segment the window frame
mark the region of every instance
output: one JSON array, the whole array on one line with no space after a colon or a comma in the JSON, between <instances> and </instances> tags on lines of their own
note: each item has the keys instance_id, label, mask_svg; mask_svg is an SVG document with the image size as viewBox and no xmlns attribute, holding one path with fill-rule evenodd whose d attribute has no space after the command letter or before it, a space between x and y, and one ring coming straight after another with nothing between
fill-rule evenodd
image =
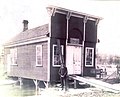
<instances>
[{"instance_id":1,"label":"window frame","mask_svg":"<svg viewBox=\"0 0 120 97\"><path fill-rule=\"evenodd\" d=\"M55 51L54 47L56 46L57 48L57 45L55 44L53 44L53 52L52 65L54 67L60 67L62 65L58 64L54 64L54 55L55 57L54 53L54 49ZM62 45L61 44L62 50L61 48L62 52L62 56L63 54L63 50L64 46Z\"/></svg>"},{"instance_id":2,"label":"window frame","mask_svg":"<svg viewBox=\"0 0 120 97\"><path fill-rule=\"evenodd\" d=\"M42 62L43 63L42 61L43 59L42 48L43 48L42 45L36 45L36 66L43 66ZM38 54L37 49L39 46L41 50L39 51L42 51L38 53L40 53L39 57L40 55L41 61L40 63L42 64L38 64L38 55L37 57Z\"/></svg>"},{"instance_id":3,"label":"window frame","mask_svg":"<svg viewBox=\"0 0 120 97\"><path fill-rule=\"evenodd\" d=\"M94 48L92 47L86 47L85 50L85 67L93 67L94 65L93 66L94 60ZM92 52L91 61L92 61L90 65L86 64L87 60L87 54L88 56L87 52L88 54L87 50L92 50Z\"/></svg>"},{"instance_id":4,"label":"window frame","mask_svg":"<svg viewBox=\"0 0 120 97\"><path fill-rule=\"evenodd\" d=\"M10 64L14 66L18 65L17 62L17 48L11 48L10 51Z\"/></svg>"}]
</instances>

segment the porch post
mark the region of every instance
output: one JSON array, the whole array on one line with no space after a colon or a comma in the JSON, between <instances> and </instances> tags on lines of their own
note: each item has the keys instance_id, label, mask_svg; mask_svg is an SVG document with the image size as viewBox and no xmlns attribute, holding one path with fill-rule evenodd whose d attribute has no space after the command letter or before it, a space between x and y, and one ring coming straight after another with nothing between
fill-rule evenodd
<instances>
[{"instance_id":1,"label":"porch post","mask_svg":"<svg viewBox=\"0 0 120 97\"><path fill-rule=\"evenodd\" d=\"M84 55L85 49L85 40L86 32L85 34L86 30L86 26L87 20L87 16L85 16L83 21L84 25L83 37L82 48L82 58L81 56L82 59L81 72L82 77L84 75L83 73L84 63L85 65L84 58L85 53Z\"/></svg>"},{"instance_id":2,"label":"porch post","mask_svg":"<svg viewBox=\"0 0 120 97\"><path fill-rule=\"evenodd\" d=\"M43 81L44 84L47 89L49 86L49 82L47 82Z\"/></svg>"},{"instance_id":3,"label":"porch post","mask_svg":"<svg viewBox=\"0 0 120 97\"><path fill-rule=\"evenodd\" d=\"M68 30L69 30L68 28L69 24L69 20L71 16L72 13L70 12L68 12L66 17L67 21L66 30L66 40L65 49L66 51L64 52L67 52L67 46L68 36ZM66 56L67 53L65 55L65 60L66 58L67 54ZM65 66L66 64L66 59L65 61Z\"/></svg>"},{"instance_id":4,"label":"porch post","mask_svg":"<svg viewBox=\"0 0 120 97\"><path fill-rule=\"evenodd\" d=\"M77 82L76 84L77 80L74 79L74 89L78 88L77 87Z\"/></svg>"},{"instance_id":5,"label":"porch post","mask_svg":"<svg viewBox=\"0 0 120 97\"><path fill-rule=\"evenodd\" d=\"M68 32L69 20L71 16L71 12L68 12L67 17L66 15L67 23L67 27L66 31L67 29L66 34L66 42L67 42L68 38ZM66 44L67 44L67 43L66 43Z\"/></svg>"},{"instance_id":6,"label":"porch post","mask_svg":"<svg viewBox=\"0 0 120 97\"><path fill-rule=\"evenodd\" d=\"M20 83L20 89L21 89L23 84L22 79L20 76L18 79Z\"/></svg>"},{"instance_id":7,"label":"porch post","mask_svg":"<svg viewBox=\"0 0 120 97\"><path fill-rule=\"evenodd\" d=\"M34 85L35 83L36 91L38 90L38 86L39 82L37 79L33 79Z\"/></svg>"}]
</instances>

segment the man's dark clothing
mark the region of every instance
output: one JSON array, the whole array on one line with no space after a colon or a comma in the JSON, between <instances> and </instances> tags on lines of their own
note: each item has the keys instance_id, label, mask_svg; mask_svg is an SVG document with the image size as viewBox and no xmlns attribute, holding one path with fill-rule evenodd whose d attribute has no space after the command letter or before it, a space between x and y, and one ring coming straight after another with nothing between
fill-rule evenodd
<instances>
[{"instance_id":1,"label":"man's dark clothing","mask_svg":"<svg viewBox=\"0 0 120 97\"><path fill-rule=\"evenodd\" d=\"M65 85L65 90L67 90L67 67L64 66L60 68L59 71L60 79L61 79L62 91L64 88Z\"/></svg>"}]
</instances>

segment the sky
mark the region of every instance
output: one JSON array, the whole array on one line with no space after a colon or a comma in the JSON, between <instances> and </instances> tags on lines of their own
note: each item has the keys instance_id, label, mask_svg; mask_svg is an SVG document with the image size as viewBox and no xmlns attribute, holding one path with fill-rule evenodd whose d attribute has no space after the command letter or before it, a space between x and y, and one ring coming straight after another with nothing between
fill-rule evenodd
<instances>
[{"instance_id":1,"label":"sky","mask_svg":"<svg viewBox=\"0 0 120 97\"><path fill-rule=\"evenodd\" d=\"M22 21L24 20L28 20L29 22L29 29L39 26L44 23L47 23L46 19L47 20L48 18L46 17L47 13L46 7L49 5L52 5L61 7L77 11L93 15L98 16L104 18L99 22L98 27L98 39L100 39L100 43L97 44L97 51L100 53L105 53L109 54L120 55L120 28L120 11L119 13L120 5L120 1L104 0L62 0L0 0L0 45L3 44L10 39L23 30L23 26Z\"/></svg>"}]
</instances>

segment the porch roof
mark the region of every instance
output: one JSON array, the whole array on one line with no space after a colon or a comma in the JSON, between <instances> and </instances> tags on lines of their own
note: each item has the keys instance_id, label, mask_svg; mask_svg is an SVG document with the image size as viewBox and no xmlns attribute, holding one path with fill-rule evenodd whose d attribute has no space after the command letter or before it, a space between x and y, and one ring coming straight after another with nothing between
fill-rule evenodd
<instances>
[{"instance_id":1,"label":"porch roof","mask_svg":"<svg viewBox=\"0 0 120 97\"><path fill-rule=\"evenodd\" d=\"M80 12L67 9L61 7L53 6L48 6L47 8L48 12L50 15L54 15L55 13L59 13L69 15L76 17L83 18L87 18L89 20L95 21L102 20L102 18L97 16L92 15Z\"/></svg>"}]
</instances>

